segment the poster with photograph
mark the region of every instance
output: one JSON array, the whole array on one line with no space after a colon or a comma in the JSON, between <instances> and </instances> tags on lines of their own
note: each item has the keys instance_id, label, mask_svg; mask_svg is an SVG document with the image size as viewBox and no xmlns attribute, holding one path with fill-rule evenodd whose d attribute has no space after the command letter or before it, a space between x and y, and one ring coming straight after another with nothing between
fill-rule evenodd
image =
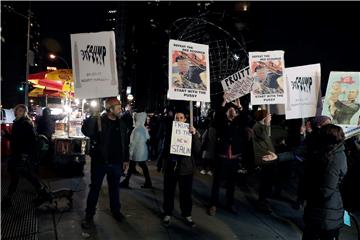
<instances>
[{"instance_id":1,"label":"poster with photograph","mask_svg":"<svg viewBox=\"0 0 360 240\"><path fill-rule=\"evenodd\" d=\"M171 142L170 153L173 154L187 156L191 156L192 139L192 135L189 131L189 124L175 121L173 121L172 133L171 138Z\"/></svg>"},{"instance_id":2,"label":"poster with photograph","mask_svg":"<svg viewBox=\"0 0 360 240\"><path fill-rule=\"evenodd\" d=\"M87 33L71 34L72 64L75 89L75 96L80 99L93 98L101 98L115 96L119 95L118 84L118 79L115 48L115 36L113 31L107 32Z\"/></svg>"},{"instance_id":3,"label":"poster with photograph","mask_svg":"<svg viewBox=\"0 0 360 240\"><path fill-rule=\"evenodd\" d=\"M169 83L168 98L174 100L200 101L205 102L210 102L210 80L209 57L209 49L208 45L199 44L188 42L174 40L170 40L169 45Z\"/></svg>"},{"instance_id":4,"label":"poster with photograph","mask_svg":"<svg viewBox=\"0 0 360 240\"><path fill-rule=\"evenodd\" d=\"M265 52L249 52L249 63L250 69L254 82L251 93L251 105L272 104L285 104L286 100L285 97L284 80L283 76L285 67L284 62L284 51L269 51Z\"/></svg>"},{"instance_id":5,"label":"poster with photograph","mask_svg":"<svg viewBox=\"0 0 360 240\"><path fill-rule=\"evenodd\" d=\"M331 117L332 123L346 127L353 127L359 125L360 109L360 98L359 94L360 88L360 72L331 72L329 78L326 93L325 99L324 99L322 115L325 115Z\"/></svg>"},{"instance_id":6,"label":"poster with photograph","mask_svg":"<svg viewBox=\"0 0 360 240\"><path fill-rule=\"evenodd\" d=\"M321 80L321 68L320 64L315 64L311 65L301 66L296 67L286 68L285 71L285 86L286 104L285 108L286 112L286 119L292 119L307 118L316 116L318 101L320 92Z\"/></svg>"},{"instance_id":7,"label":"poster with photograph","mask_svg":"<svg viewBox=\"0 0 360 240\"><path fill-rule=\"evenodd\" d=\"M230 102L243 96L249 93L250 93L253 83L253 79L250 73L250 69L251 68L247 67L229 76L223 80L221 82L225 95L227 103L228 102Z\"/></svg>"}]
</instances>

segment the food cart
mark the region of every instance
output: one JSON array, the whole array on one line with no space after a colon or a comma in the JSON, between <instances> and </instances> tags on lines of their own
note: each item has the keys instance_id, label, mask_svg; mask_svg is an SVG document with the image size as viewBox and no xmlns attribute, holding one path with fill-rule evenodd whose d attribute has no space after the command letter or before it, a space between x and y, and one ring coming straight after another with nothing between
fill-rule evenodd
<instances>
[{"instance_id":1,"label":"food cart","mask_svg":"<svg viewBox=\"0 0 360 240\"><path fill-rule=\"evenodd\" d=\"M77 175L82 174L85 163L85 157L89 150L89 139L81 133L81 126L83 118L82 109L79 100L74 99L74 84L72 78L72 71L69 69L63 69L54 71L35 74L29 76L29 80L33 85L35 89L29 93L29 97L36 97L45 96L46 100L46 107L49 107L52 111L52 115L62 114L66 114L65 118L57 122L55 132L50 140L54 150L52 160L52 164L57 172L62 174L63 173L70 175ZM56 105L52 104L48 104L48 98L61 98L61 104Z\"/></svg>"}]
</instances>

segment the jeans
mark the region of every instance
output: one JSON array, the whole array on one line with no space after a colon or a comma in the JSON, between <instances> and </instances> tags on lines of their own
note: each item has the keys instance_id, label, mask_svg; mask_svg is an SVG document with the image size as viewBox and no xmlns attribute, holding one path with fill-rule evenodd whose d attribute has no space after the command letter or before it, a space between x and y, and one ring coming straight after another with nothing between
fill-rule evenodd
<instances>
[{"instance_id":1,"label":"jeans","mask_svg":"<svg viewBox=\"0 0 360 240\"><path fill-rule=\"evenodd\" d=\"M110 208L112 212L119 212L121 207L120 203L119 194L119 183L121 175L122 169L121 165L101 164L91 164L91 179L90 190L88 195L87 202L86 215L90 217L95 215L97 202L98 202L99 195L104 177L107 175L108 188L109 192Z\"/></svg>"},{"instance_id":2,"label":"jeans","mask_svg":"<svg viewBox=\"0 0 360 240\"><path fill-rule=\"evenodd\" d=\"M179 186L180 198L180 207L181 213L183 217L191 216L192 208L192 190L193 176L192 174L188 175L164 174L164 200L163 207L165 215L171 215L174 208L174 202L177 182Z\"/></svg>"},{"instance_id":3,"label":"jeans","mask_svg":"<svg viewBox=\"0 0 360 240\"><path fill-rule=\"evenodd\" d=\"M264 201L269 197L271 196L273 188L277 181L277 177L278 172L277 169L277 165L272 163L267 163L269 164L263 164L261 167L260 179L259 192L259 201L263 202Z\"/></svg>"}]
</instances>

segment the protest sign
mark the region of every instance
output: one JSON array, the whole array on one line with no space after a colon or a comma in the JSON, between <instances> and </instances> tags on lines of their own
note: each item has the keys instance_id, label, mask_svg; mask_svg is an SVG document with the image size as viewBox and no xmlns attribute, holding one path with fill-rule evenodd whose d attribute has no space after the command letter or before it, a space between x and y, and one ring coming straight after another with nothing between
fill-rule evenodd
<instances>
[{"instance_id":1,"label":"protest sign","mask_svg":"<svg viewBox=\"0 0 360 240\"><path fill-rule=\"evenodd\" d=\"M249 67L247 67L229 76L223 80L221 82L226 98L226 102L230 102L243 96L249 93L250 93L252 85L253 85L253 79L251 76Z\"/></svg>"},{"instance_id":2,"label":"protest sign","mask_svg":"<svg viewBox=\"0 0 360 240\"><path fill-rule=\"evenodd\" d=\"M99 98L115 96L119 95L118 86L118 79L115 48L115 37L114 32L110 31L110 32L84 33L76 34L71 34L72 59L73 73L75 89L75 96L82 99L87 98Z\"/></svg>"},{"instance_id":3,"label":"protest sign","mask_svg":"<svg viewBox=\"0 0 360 240\"><path fill-rule=\"evenodd\" d=\"M169 84L168 97L169 99L178 100L197 101L210 102L210 82L209 59L209 49L208 45L199 44L188 42L174 40L170 40L169 45Z\"/></svg>"},{"instance_id":4,"label":"protest sign","mask_svg":"<svg viewBox=\"0 0 360 240\"><path fill-rule=\"evenodd\" d=\"M329 78L326 94L324 101L322 115L328 116L332 119L332 123L340 125L344 127L348 127L355 126L359 125L360 109L360 98L359 94L360 88L360 72L331 72Z\"/></svg>"},{"instance_id":5,"label":"protest sign","mask_svg":"<svg viewBox=\"0 0 360 240\"><path fill-rule=\"evenodd\" d=\"M189 131L189 124L175 121L173 121L170 152L172 154L187 156L191 156L192 136L192 135Z\"/></svg>"},{"instance_id":6,"label":"protest sign","mask_svg":"<svg viewBox=\"0 0 360 240\"><path fill-rule=\"evenodd\" d=\"M286 114L286 119L290 119L307 118L316 116L318 101L320 92L321 76L321 68L320 64L312 64L314 65L299 66L285 69L285 82L286 108L285 106Z\"/></svg>"},{"instance_id":7,"label":"protest sign","mask_svg":"<svg viewBox=\"0 0 360 240\"><path fill-rule=\"evenodd\" d=\"M251 101L252 105L271 104L285 104L284 83L283 75L284 73L284 51L269 51L265 52L249 52L249 62L250 70L251 74L254 79L254 82L251 93Z\"/></svg>"}]
</instances>

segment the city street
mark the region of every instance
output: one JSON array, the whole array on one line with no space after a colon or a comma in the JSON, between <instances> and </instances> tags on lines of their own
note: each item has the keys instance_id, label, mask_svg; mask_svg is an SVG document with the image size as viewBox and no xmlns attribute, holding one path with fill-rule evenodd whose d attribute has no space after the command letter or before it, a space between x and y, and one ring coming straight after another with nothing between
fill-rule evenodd
<instances>
[{"instance_id":1,"label":"city street","mask_svg":"<svg viewBox=\"0 0 360 240\"><path fill-rule=\"evenodd\" d=\"M141 189L144 180L142 176L133 176L130 184L133 189L121 189L122 212L126 218L122 223L118 223L112 218L109 208L107 185L105 180L101 193L97 213L95 217L96 228L90 231L83 231L80 225L82 217L83 219L89 180L89 164L86 164L85 177L63 178L55 178L51 177L45 178L46 183L54 190L60 188L70 188L75 190L73 210L66 212L34 211L30 204L26 203L35 197L31 187L23 179L20 185L22 189L16 196L27 196L21 200L17 199L13 207L2 214L2 239L33 239L46 240L59 239L63 240L78 239L211 239L287 239L301 239L302 211L296 211L292 209L290 204L285 201L270 200L274 211L271 215L266 215L256 211L253 204L256 194L252 185L256 185L253 181L249 181L250 188L246 191L242 191L237 188L236 195L236 207L239 215L235 216L219 208L216 217L207 216L206 209L210 193L211 177L197 174L194 182L193 199L194 203L193 212L193 218L196 223L197 227L192 229L185 225L177 210L169 228L163 227L161 223L162 209L162 175L156 171L155 166L150 166L154 189L150 190ZM352 228L344 227L341 232L340 239L349 240L356 239L356 230L354 226ZM6 178L2 177L2 184L6 184ZM8 218L10 214L20 218ZM179 209L177 201L174 209ZM20 213L26 213L24 217L20 217ZM14 229L23 229L16 233Z\"/></svg>"}]
</instances>

